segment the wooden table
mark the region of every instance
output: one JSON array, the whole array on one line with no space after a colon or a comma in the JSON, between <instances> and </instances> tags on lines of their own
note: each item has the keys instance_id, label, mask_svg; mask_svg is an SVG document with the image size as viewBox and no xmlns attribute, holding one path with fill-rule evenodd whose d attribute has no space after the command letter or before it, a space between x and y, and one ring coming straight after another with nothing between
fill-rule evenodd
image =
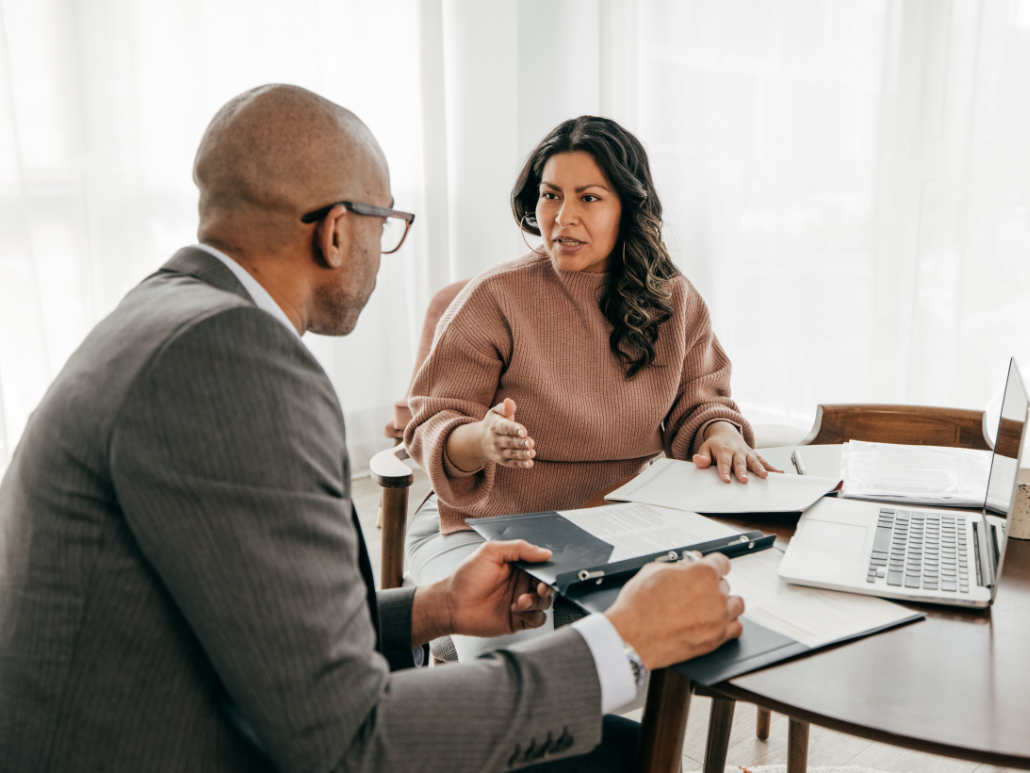
<instances>
[{"instance_id":1,"label":"wooden table","mask_svg":"<svg viewBox=\"0 0 1030 773\"><path fill-rule=\"evenodd\" d=\"M800 722L792 723L794 753L803 759L807 754L807 722L878 742L951 757L1030 771L1030 541L1010 540L996 601L991 610L966 610L922 604L905 604L926 613L927 620L827 649L710 687L712 693L780 712ZM673 668L654 672L644 714L640 772L678 772L692 685ZM777 533L777 546L785 547L794 531L799 516L771 515L716 519L735 527ZM602 493L587 504L603 501Z\"/></svg>"},{"instance_id":2,"label":"wooden table","mask_svg":"<svg viewBox=\"0 0 1030 773\"><path fill-rule=\"evenodd\" d=\"M757 705L815 725L867 739L974 762L1030 771L1030 541L1009 539L997 597L991 609L976 610L920 604L904 604L927 614L924 621L819 651L795 660L732 679L710 688L712 694ZM654 672L645 709L640 773L676 773L679 769L692 685L673 668ZM786 547L797 525L798 514L714 518L734 528L777 534L777 547ZM806 752L806 727L804 738L794 739L797 753ZM603 503L605 492L591 499L586 506Z\"/></svg>"}]
</instances>

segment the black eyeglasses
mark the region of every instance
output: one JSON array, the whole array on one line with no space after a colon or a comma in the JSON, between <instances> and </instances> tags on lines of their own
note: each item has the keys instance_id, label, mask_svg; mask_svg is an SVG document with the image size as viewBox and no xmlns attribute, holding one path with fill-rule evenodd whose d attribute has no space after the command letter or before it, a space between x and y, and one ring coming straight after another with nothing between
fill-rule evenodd
<instances>
[{"instance_id":1,"label":"black eyeglasses","mask_svg":"<svg viewBox=\"0 0 1030 773\"><path fill-rule=\"evenodd\" d=\"M401 211L358 202L339 201L303 215L301 221L309 225L322 219L336 206L343 206L348 210L358 215L380 217L384 218L383 230L381 237L381 254L391 254L400 249L415 218L414 214Z\"/></svg>"}]
</instances>

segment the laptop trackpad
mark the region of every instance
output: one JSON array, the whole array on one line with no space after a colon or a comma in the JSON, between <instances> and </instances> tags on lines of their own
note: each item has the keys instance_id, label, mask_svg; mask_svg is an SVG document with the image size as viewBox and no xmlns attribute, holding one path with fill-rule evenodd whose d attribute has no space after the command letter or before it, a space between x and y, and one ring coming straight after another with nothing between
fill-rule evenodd
<instances>
[{"instance_id":1,"label":"laptop trackpad","mask_svg":"<svg viewBox=\"0 0 1030 773\"><path fill-rule=\"evenodd\" d=\"M824 576L848 576L854 574L855 567L866 563L864 550L867 527L858 525L813 519L806 519L803 532L804 559L808 569Z\"/></svg>"}]
</instances>

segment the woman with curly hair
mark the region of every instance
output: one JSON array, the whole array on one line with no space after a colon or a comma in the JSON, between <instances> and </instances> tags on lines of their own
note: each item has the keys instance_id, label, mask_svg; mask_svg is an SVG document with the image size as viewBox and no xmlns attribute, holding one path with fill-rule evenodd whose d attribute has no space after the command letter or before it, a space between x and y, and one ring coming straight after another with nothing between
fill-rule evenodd
<instances>
[{"instance_id":1,"label":"woman with curly hair","mask_svg":"<svg viewBox=\"0 0 1030 773\"><path fill-rule=\"evenodd\" d=\"M706 467L714 463L727 484L731 474L746 483L748 470L766 478L765 464L753 449L752 430L729 396L730 363L713 332L705 303L671 260L661 237L662 211L642 144L612 119L584 116L561 123L530 153L511 196L513 214L522 229L543 238L543 249L483 272L467 284L440 321L433 347L412 385L408 401L414 415L404 434L409 453L428 473L435 492L414 517L405 540L409 567L419 585L446 576L484 541L466 524L465 518L575 508L603 488L637 474L659 453ZM546 626L499 640L454 637L460 661L547 630Z\"/></svg>"}]
</instances>

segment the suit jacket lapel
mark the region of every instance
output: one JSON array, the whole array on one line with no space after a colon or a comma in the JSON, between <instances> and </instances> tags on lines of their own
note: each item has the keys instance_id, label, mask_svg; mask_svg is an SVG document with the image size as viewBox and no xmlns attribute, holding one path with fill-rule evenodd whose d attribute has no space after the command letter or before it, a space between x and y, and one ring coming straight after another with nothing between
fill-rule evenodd
<instances>
[{"instance_id":1,"label":"suit jacket lapel","mask_svg":"<svg viewBox=\"0 0 1030 773\"><path fill-rule=\"evenodd\" d=\"M368 604L372 623L376 633L376 650L382 653L378 613L378 603L376 597L374 578L362 531L355 508L352 503L352 521L358 538L359 554L359 565L362 577L365 584Z\"/></svg>"}]
</instances>

